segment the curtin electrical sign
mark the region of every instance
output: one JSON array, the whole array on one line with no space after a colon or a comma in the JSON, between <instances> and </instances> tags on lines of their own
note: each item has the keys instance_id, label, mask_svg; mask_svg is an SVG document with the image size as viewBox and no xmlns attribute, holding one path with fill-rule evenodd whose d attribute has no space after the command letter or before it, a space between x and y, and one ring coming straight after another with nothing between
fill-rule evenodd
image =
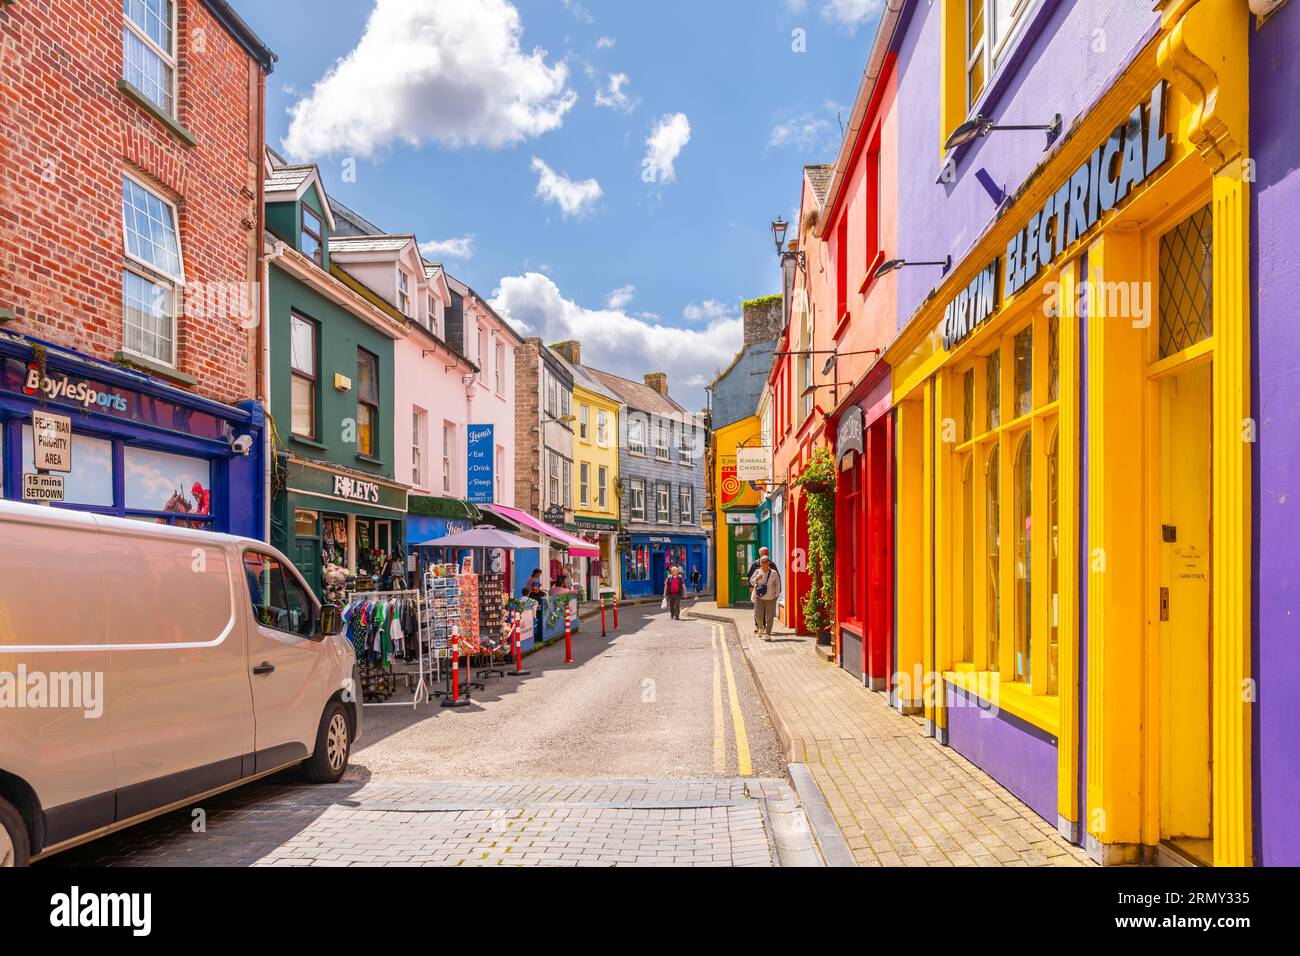
<instances>
[{"instance_id":1,"label":"curtin electrical sign","mask_svg":"<svg viewBox=\"0 0 1300 956\"><path fill-rule=\"evenodd\" d=\"M1008 241L1001 284L997 282L999 259L994 259L947 306L939 329L945 350L954 347L996 312L998 289L1004 301L1033 282L1041 271L1054 263L1063 252L1092 229L1103 215L1118 206L1159 169L1169 157L1169 138L1163 127L1167 91L1163 80L1153 88L1146 102L1135 107L1128 118L1112 130L1109 136L1046 201Z\"/></svg>"}]
</instances>

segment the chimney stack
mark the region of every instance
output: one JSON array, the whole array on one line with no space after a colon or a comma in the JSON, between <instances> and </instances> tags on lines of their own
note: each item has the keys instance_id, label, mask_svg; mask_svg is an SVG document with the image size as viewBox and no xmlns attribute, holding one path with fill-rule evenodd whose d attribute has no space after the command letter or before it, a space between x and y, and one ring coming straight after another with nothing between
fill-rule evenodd
<instances>
[{"instance_id":1,"label":"chimney stack","mask_svg":"<svg viewBox=\"0 0 1300 956\"><path fill-rule=\"evenodd\" d=\"M569 340L549 346L552 351L558 354L572 365L577 366L581 366L581 345L579 341L575 340Z\"/></svg>"},{"instance_id":2,"label":"chimney stack","mask_svg":"<svg viewBox=\"0 0 1300 956\"><path fill-rule=\"evenodd\" d=\"M663 372L645 373L644 380L646 385L663 395L668 395L668 375Z\"/></svg>"},{"instance_id":3,"label":"chimney stack","mask_svg":"<svg viewBox=\"0 0 1300 956\"><path fill-rule=\"evenodd\" d=\"M744 336L744 347L773 341L781 336L784 326L784 312L782 295L776 295L753 300L744 304L743 330Z\"/></svg>"}]
</instances>

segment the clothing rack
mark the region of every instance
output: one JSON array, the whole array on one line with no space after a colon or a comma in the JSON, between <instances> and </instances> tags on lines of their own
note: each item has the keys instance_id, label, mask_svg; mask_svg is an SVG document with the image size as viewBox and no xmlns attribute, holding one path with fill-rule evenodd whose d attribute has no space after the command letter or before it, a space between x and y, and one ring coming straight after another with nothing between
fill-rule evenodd
<instances>
[{"instance_id":1,"label":"clothing rack","mask_svg":"<svg viewBox=\"0 0 1300 956\"><path fill-rule=\"evenodd\" d=\"M416 639L419 658L419 677L412 704L414 710L423 698L426 702L428 698L428 686L425 680L424 654L423 647L425 627L425 617L422 593L418 590L407 589L383 591L345 591L343 607L350 605L355 599L381 601L396 599L413 601L416 607L418 624ZM382 707L407 706L403 703L372 703L367 706Z\"/></svg>"}]
</instances>

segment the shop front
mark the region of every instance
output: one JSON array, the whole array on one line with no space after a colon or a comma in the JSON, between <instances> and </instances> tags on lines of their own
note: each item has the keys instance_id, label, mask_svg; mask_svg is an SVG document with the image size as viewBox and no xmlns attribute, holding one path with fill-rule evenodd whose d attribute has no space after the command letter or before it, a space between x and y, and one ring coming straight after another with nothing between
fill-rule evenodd
<instances>
[{"instance_id":1,"label":"shop front","mask_svg":"<svg viewBox=\"0 0 1300 956\"><path fill-rule=\"evenodd\" d=\"M756 561L761 547L770 546L763 536L759 514L763 491L771 477L771 451L762 446L761 421L752 415L717 430L713 440L713 480L719 517L715 529L715 550L717 567L716 592L719 607L750 606L748 571Z\"/></svg>"},{"instance_id":2,"label":"shop front","mask_svg":"<svg viewBox=\"0 0 1300 956\"><path fill-rule=\"evenodd\" d=\"M619 521L615 519L604 519L575 514L572 521L566 525L566 529L596 549L598 555L576 559L576 563L580 585L587 600L598 601L603 597L612 600L618 598L618 581L615 571L617 564Z\"/></svg>"},{"instance_id":3,"label":"shop front","mask_svg":"<svg viewBox=\"0 0 1300 956\"><path fill-rule=\"evenodd\" d=\"M406 553L407 488L391 480L293 456L283 459L284 486L273 502L272 543L291 559L317 594L327 601L340 601L344 593L386 589L394 585L384 577L399 568L410 576ZM390 558L398 563L390 567Z\"/></svg>"},{"instance_id":4,"label":"shop front","mask_svg":"<svg viewBox=\"0 0 1300 956\"><path fill-rule=\"evenodd\" d=\"M1252 693L1250 606L1251 517L1248 244L1249 182L1239 161L1245 138L1244 96L1206 106L1206 89L1244 90L1246 9L1202 3L1174 16L1027 181L1007 209L890 347L897 454L897 671L921 682L927 726L1104 863L1159 860L1244 866L1252 860ZM1188 49L1214 50L1215 74Z\"/></svg>"},{"instance_id":5,"label":"shop front","mask_svg":"<svg viewBox=\"0 0 1300 956\"><path fill-rule=\"evenodd\" d=\"M24 501L25 476L36 477L33 412L42 413L43 423L55 423L67 471L49 469L51 491L44 493L53 506L265 539L265 520L262 459L264 419L260 404L251 401L233 408L178 389L158 379L31 339L0 334L0 491L6 499Z\"/></svg>"},{"instance_id":6,"label":"shop front","mask_svg":"<svg viewBox=\"0 0 1300 956\"><path fill-rule=\"evenodd\" d=\"M834 451L838 469L836 513L837 526L836 657L841 667L861 679L870 690L890 692L890 704L910 713L919 707L920 701L899 697L893 675L894 658L894 478L893 419L890 413L892 394L887 364L876 363L830 417L836 440Z\"/></svg>"},{"instance_id":7,"label":"shop front","mask_svg":"<svg viewBox=\"0 0 1300 956\"><path fill-rule=\"evenodd\" d=\"M622 555L622 574L624 594L627 598L644 597L656 597L664 592L669 567L680 566L689 582L692 567L699 567L703 579L706 575L707 541L703 535L658 535L633 533L623 538L627 545Z\"/></svg>"}]
</instances>

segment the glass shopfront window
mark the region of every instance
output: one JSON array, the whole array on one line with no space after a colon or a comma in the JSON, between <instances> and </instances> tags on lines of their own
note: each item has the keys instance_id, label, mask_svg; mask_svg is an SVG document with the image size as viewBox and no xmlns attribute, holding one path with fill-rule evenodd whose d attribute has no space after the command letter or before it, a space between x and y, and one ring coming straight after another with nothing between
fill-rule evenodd
<instances>
[{"instance_id":1,"label":"glass shopfront window","mask_svg":"<svg viewBox=\"0 0 1300 956\"><path fill-rule=\"evenodd\" d=\"M1048 308L1012 324L983 355L972 357L954 371L957 411L970 431L954 451L954 465L960 484L954 497L953 564L960 594L956 596L952 658L961 669L992 672L1006 685L1018 685L1023 693L1046 697L1058 694L1059 496L1060 489L1058 428L1061 385L1059 322L1054 310Z\"/></svg>"},{"instance_id":2,"label":"glass shopfront window","mask_svg":"<svg viewBox=\"0 0 1300 956\"><path fill-rule=\"evenodd\" d=\"M72 458L73 471L65 476L65 500L68 504L100 508L112 508L114 504L113 473L113 442L76 433L74 427ZM23 424L22 429L22 450L23 474L35 474L31 424Z\"/></svg>"}]
</instances>

